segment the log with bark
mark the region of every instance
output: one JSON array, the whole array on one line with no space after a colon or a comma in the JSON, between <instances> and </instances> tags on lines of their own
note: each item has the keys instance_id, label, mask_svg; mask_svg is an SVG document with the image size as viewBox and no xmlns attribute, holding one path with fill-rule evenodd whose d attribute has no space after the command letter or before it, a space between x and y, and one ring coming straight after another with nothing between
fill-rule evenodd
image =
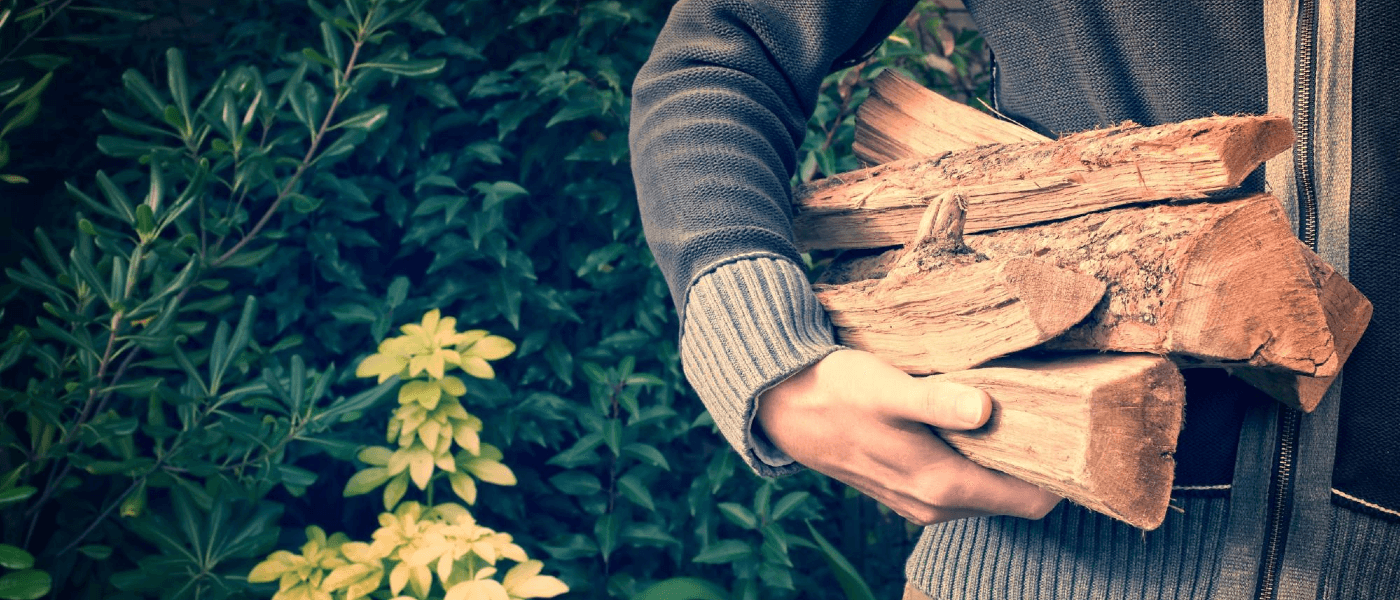
<instances>
[{"instance_id":1,"label":"log with bark","mask_svg":"<svg viewBox=\"0 0 1400 600\"><path fill-rule=\"evenodd\" d=\"M1106 294L1084 320L1044 345L1049 348L1079 350L1087 349L1168 355L1188 366L1252 367L1314 377L1334 377L1341 362L1305 257L1278 200L1265 194L1230 201L1170 204L1110 210L1056 222L968 235L964 238L968 247L993 261L1033 257L1092 276L1107 284ZM874 290L880 285L861 281L887 278L905 251L895 250L854 260L823 276L817 287L819 299L835 285L843 289L857 285ZM908 362L904 344L861 345L867 337L842 325L833 317L841 343ZM896 308L876 305L864 323L896 318ZM893 332L913 339L917 331Z\"/></svg>"},{"instance_id":2,"label":"log with bark","mask_svg":"<svg viewBox=\"0 0 1400 600\"><path fill-rule=\"evenodd\" d=\"M900 161L822 179L795 192L793 226L799 245L808 249L870 248L905 244L914 234L923 211L932 198L956 188L969 204L966 231L972 233L1066 218L1127 204L1167 200L1197 199L1235 187L1262 162L1290 146L1293 137L1288 119L1279 116L1213 117L1147 128L1130 123L1111 128L1084 132L1053 141L998 144Z\"/></svg>"},{"instance_id":3,"label":"log with bark","mask_svg":"<svg viewBox=\"0 0 1400 600\"><path fill-rule=\"evenodd\" d=\"M894 366L912 374L940 373L970 368L988 360L1040 344L1061 334L1084 318L1102 298L1106 285L1092 277L1036 257L1012 256L993 261L970 250L962 242L963 207L956 195L945 195L929 205L914 244L890 256L894 266L878 278L856 280L839 285L815 285L814 290L830 316L842 344L871 352Z\"/></svg>"},{"instance_id":4,"label":"log with bark","mask_svg":"<svg viewBox=\"0 0 1400 600\"><path fill-rule=\"evenodd\" d=\"M972 431L938 430L940 437L972 461L1038 485L1086 507L1144 529L1154 529L1163 522L1170 497L1177 437L1183 422L1184 382L1174 364L1158 356L1129 354L1094 354L1063 357L1053 360L1004 359L980 368L932 376L936 379L979 387L993 397L993 411L986 426Z\"/></svg>"}]
</instances>

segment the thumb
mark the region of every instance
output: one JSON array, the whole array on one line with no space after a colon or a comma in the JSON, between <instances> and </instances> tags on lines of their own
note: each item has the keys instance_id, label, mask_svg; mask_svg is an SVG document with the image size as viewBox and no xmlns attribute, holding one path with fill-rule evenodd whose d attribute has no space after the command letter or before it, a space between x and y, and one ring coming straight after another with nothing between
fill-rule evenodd
<instances>
[{"instance_id":1,"label":"thumb","mask_svg":"<svg viewBox=\"0 0 1400 600\"><path fill-rule=\"evenodd\" d=\"M963 384L941 381L934 378L923 378L911 377L892 400L892 415L906 420L923 423L940 428L954 430L968 430L980 427L990 418L992 404L990 395L981 389Z\"/></svg>"}]
</instances>

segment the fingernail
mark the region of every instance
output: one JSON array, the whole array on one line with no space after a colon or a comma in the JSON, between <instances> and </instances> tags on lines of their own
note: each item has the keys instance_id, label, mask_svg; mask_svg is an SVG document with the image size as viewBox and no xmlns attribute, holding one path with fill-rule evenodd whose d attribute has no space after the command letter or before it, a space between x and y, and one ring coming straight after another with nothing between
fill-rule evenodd
<instances>
[{"instance_id":1,"label":"fingernail","mask_svg":"<svg viewBox=\"0 0 1400 600\"><path fill-rule=\"evenodd\" d=\"M960 419L970 425L976 426L981 424L983 420L984 400L982 394L967 394L960 397L957 402L957 413Z\"/></svg>"}]
</instances>

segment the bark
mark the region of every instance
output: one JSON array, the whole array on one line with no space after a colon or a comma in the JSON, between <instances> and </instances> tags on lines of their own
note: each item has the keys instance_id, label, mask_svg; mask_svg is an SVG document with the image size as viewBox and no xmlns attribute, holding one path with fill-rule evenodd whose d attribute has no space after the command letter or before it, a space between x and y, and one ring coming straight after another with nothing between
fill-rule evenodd
<instances>
[{"instance_id":1,"label":"bark","mask_svg":"<svg viewBox=\"0 0 1400 600\"><path fill-rule=\"evenodd\" d=\"M1115 209L1057 222L964 236L967 246L990 261L1032 257L1094 277L1107 284L1107 292L1086 318L1045 345L1050 348L1137 352L1170 356L1186 366L1253 367L1316 377L1335 376L1341 363L1306 259L1277 200L1266 194L1236 200ZM855 281L884 278L905 252L898 250L845 262L825 273L818 283L851 285ZM892 329L892 334L915 338L920 332ZM878 288L879 282L863 284Z\"/></svg>"},{"instance_id":2,"label":"bark","mask_svg":"<svg viewBox=\"0 0 1400 600\"><path fill-rule=\"evenodd\" d=\"M892 258L892 268L880 278L839 284L813 286L818 299L826 309L841 344L873 353L901 370L918 375L967 369L993 358L1040 344L1061 334L1087 315L1104 293L1105 285L1096 279L1037 258L1013 257L992 260L974 253L961 242L962 209L958 196L945 195L928 206L915 242Z\"/></svg>"}]
</instances>

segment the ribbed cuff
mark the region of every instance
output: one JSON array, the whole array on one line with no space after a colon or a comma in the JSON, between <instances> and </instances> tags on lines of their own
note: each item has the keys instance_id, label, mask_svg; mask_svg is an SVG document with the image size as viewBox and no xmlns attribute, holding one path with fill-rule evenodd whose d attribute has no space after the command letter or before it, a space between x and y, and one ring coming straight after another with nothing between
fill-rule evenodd
<instances>
[{"instance_id":1,"label":"ribbed cuff","mask_svg":"<svg viewBox=\"0 0 1400 600\"><path fill-rule=\"evenodd\" d=\"M723 434L757 474L770 477L791 474L802 467L754 430L755 400L760 394L840 348L834 341L831 324L800 267L783 258L756 257L723 264L697 279L688 292L680 349L685 374Z\"/></svg>"}]
</instances>

